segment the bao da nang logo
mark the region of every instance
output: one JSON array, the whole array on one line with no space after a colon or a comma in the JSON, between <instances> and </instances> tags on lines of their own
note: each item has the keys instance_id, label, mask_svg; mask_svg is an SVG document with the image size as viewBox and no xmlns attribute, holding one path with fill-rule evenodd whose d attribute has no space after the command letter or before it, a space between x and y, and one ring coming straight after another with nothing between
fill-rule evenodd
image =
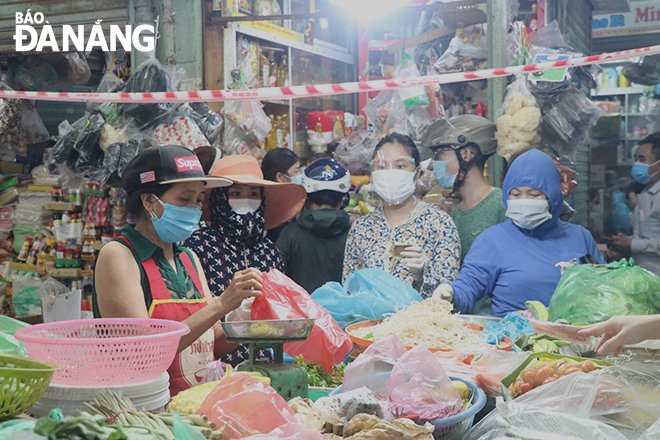
<instances>
[{"instance_id":1,"label":"bao da nang logo","mask_svg":"<svg viewBox=\"0 0 660 440\"><path fill-rule=\"evenodd\" d=\"M22 52L33 51L40 52L48 49L53 52L67 52L71 51L88 52L94 49L99 49L103 51L116 51L119 47L127 51L152 52L155 48L156 31L154 25L140 24L134 28L130 25L123 26L115 25L109 26L109 31L107 36L101 25L102 20L96 20L92 26L78 25L62 25L57 38L55 27L49 24L42 12L32 12L29 8L26 13L16 12L15 17L15 32L14 36L16 52Z\"/></svg>"}]
</instances>

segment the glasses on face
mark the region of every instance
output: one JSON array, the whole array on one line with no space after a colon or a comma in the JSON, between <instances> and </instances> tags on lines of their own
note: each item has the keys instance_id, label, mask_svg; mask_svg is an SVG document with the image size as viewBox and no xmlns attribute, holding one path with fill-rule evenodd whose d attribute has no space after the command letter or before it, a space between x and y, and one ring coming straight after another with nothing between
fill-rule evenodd
<instances>
[{"instance_id":1,"label":"glasses on face","mask_svg":"<svg viewBox=\"0 0 660 440\"><path fill-rule=\"evenodd\" d=\"M415 163L413 159L407 157L403 157L398 159L387 161L383 159L377 159L372 161L371 166L371 171L396 170L415 171Z\"/></svg>"}]
</instances>

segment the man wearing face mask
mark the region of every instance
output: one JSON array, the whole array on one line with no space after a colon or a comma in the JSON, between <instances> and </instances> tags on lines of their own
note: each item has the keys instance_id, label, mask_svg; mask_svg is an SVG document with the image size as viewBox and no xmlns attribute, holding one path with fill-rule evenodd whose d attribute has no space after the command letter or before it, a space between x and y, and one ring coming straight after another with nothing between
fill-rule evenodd
<instances>
[{"instance_id":1,"label":"man wearing face mask","mask_svg":"<svg viewBox=\"0 0 660 440\"><path fill-rule=\"evenodd\" d=\"M461 241L461 258L464 258L477 236L489 227L502 222L506 219L501 190L489 185L484 176L484 170L487 159L496 152L495 124L483 117L475 115L461 115L447 119L442 119L435 122L427 129L422 142L434 152L434 172L438 185L444 189L449 189L460 197L460 204L452 210L451 215L456 225Z\"/></svg>"},{"instance_id":2,"label":"man wearing face mask","mask_svg":"<svg viewBox=\"0 0 660 440\"><path fill-rule=\"evenodd\" d=\"M95 270L93 303L95 317L112 318L150 318L183 321L191 331L180 339L179 352L168 370L170 377L170 392L172 396L198 383L195 373L221 354L233 350L233 346L226 345L224 334L218 321L231 311L237 309L244 299L261 295L261 272L247 266L233 273L221 296L216 298L212 296L199 260L196 254L178 243L188 238L197 227L202 213L201 207L205 188L217 188L232 184L228 179L206 177L201 164L194 152L179 145L149 147L132 160L125 170L123 186L128 195L126 204L131 223L116 240L106 244L100 251Z\"/></svg>"},{"instance_id":3,"label":"man wearing face mask","mask_svg":"<svg viewBox=\"0 0 660 440\"><path fill-rule=\"evenodd\" d=\"M419 174L420 154L413 140L408 136L396 132L386 136L376 145L371 164L371 186L383 201L383 207L357 220L352 227L346 242L343 273L344 282L354 271L366 268L379 268L409 283L425 297L429 297L438 285L452 281L456 276L460 263L460 243L455 225L449 216L437 206L418 200L415 196L415 181Z\"/></svg>"},{"instance_id":4,"label":"man wearing face mask","mask_svg":"<svg viewBox=\"0 0 660 440\"><path fill-rule=\"evenodd\" d=\"M609 257L614 258L632 256L637 264L656 274L660 274L660 132L656 132L639 142L631 172L633 179L645 188L638 196L637 203L633 215L633 236L628 236L620 234L609 239L608 248L611 252Z\"/></svg>"},{"instance_id":5,"label":"man wearing face mask","mask_svg":"<svg viewBox=\"0 0 660 440\"><path fill-rule=\"evenodd\" d=\"M221 296L235 273L251 267L265 273L273 269L284 271L282 258L275 244L264 235L267 230L280 225L295 217L304 205L306 193L304 187L293 183L278 183L265 180L256 159L247 155L236 155L222 158L213 165L210 176L225 178L233 184L229 187L212 190L207 204L210 215L210 225L195 232L184 244L198 254L212 294ZM241 345L235 352L221 356L222 360L235 366L247 358L247 349Z\"/></svg>"},{"instance_id":6,"label":"man wearing face mask","mask_svg":"<svg viewBox=\"0 0 660 440\"><path fill-rule=\"evenodd\" d=\"M539 300L547 306L561 276L557 263L577 260L590 254L598 263L605 263L591 234L583 227L560 221L563 201L560 182L560 175L554 162L549 156L538 150L532 150L519 156L510 167L503 184L503 197L508 220L488 229L478 236L467 255L457 279L450 285L439 286L433 296L452 301L456 310L462 313L469 313L477 301L486 296L490 296L492 303L492 313L497 316L504 316L509 312L526 309L525 302L531 300Z\"/></svg>"}]
</instances>

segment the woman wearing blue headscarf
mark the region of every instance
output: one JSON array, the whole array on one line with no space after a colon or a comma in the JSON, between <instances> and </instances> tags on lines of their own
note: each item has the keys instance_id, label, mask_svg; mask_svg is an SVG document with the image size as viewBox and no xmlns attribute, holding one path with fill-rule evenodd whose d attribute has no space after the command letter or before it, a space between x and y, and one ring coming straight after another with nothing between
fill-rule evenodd
<instances>
[{"instance_id":1,"label":"woman wearing blue headscarf","mask_svg":"<svg viewBox=\"0 0 660 440\"><path fill-rule=\"evenodd\" d=\"M580 226L561 221L563 198L561 191L559 172L552 158L538 150L532 150L521 155L514 161L505 178L503 186L503 196L507 220L488 229L478 236L467 255L457 278L451 285L442 285L436 290L435 295L452 301L456 310L469 314L477 300L489 295L492 302L492 313L497 316L503 316L512 311L525 309L525 301L538 300L547 306L561 276L558 263L567 262L589 256L599 263L605 263L590 232Z\"/></svg>"}]
</instances>

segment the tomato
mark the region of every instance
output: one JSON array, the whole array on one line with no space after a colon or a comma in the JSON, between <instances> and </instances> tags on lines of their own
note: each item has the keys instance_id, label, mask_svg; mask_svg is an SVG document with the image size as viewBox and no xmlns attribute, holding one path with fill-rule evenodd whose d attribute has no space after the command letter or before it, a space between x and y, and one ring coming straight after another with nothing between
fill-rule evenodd
<instances>
[{"instance_id":1,"label":"tomato","mask_svg":"<svg viewBox=\"0 0 660 440\"><path fill-rule=\"evenodd\" d=\"M541 385L542 381L543 381L535 370L526 370L522 372L520 376L524 382L526 382L534 386L538 386Z\"/></svg>"},{"instance_id":2,"label":"tomato","mask_svg":"<svg viewBox=\"0 0 660 440\"><path fill-rule=\"evenodd\" d=\"M466 365L471 365L473 360L474 360L475 355L474 354L470 354L463 359L463 363L468 364Z\"/></svg>"},{"instance_id":3,"label":"tomato","mask_svg":"<svg viewBox=\"0 0 660 440\"><path fill-rule=\"evenodd\" d=\"M502 341L497 344L497 348L504 351L511 351L514 341L510 339L511 338L505 336Z\"/></svg>"},{"instance_id":4,"label":"tomato","mask_svg":"<svg viewBox=\"0 0 660 440\"><path fill-rule=\"evenodd\" d=\"M587 373L592 371L595 369L595 365L592 361L588 360L581 363L580 366L581 371Z\"/></svg>"},{"instance_id":5,"label":"tomato","mask_svg":"<svg viewBox=\"0 0 660 440\"><path fill-rule=\"evenodd\" d=\"M534 389L534 386L532 384L525 382L523 382L520 386L520 391L523 395L524 394Z\"/></svg>"}]
</instances>

